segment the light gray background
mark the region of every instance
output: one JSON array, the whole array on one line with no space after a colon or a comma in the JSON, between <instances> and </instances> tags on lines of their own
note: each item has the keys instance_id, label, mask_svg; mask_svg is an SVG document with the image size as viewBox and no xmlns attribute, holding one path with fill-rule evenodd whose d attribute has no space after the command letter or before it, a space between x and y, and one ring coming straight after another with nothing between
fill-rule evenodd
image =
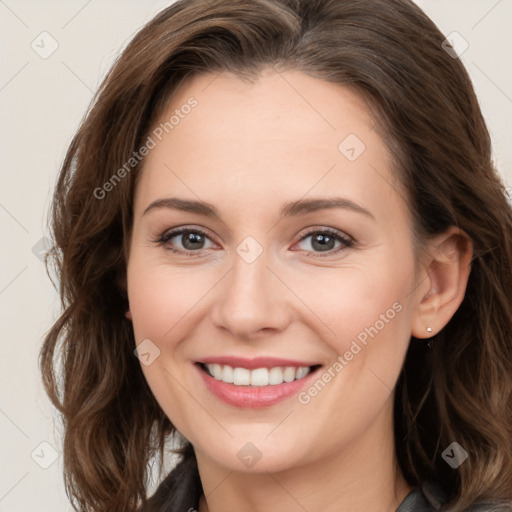
<instances>
[{"instance_id":1,"label":"light gray background","mask_svg":"<svg viewBox=\"0 0 512 512\"><path fill-rule=\"evenodd\" d=\"M38 256L42 238L47 235L46 218L52 189L65 152L95 90L118 53L141 26L171 2L167 0L122 1L76 0L45 1L0 0L0 118L1 162L0 215L1 245L0 283L1 347L0 366L2 386L0 392L0 512L60 512L72 510L64 493L60 447L60 426L42 388L37 360L43 336L58 315L59 299ZM471 75L493 138L495 159L507 185L512 183L512 60L510 56L512 48L512 0L417 0L446 35L456 31L469 43L469 47L461 57ZM39 35L45 31L59 44L53 54L43 59L32 47L32 43L42 53L51 49L52 39Z\"/></svg>"}]
</instances>

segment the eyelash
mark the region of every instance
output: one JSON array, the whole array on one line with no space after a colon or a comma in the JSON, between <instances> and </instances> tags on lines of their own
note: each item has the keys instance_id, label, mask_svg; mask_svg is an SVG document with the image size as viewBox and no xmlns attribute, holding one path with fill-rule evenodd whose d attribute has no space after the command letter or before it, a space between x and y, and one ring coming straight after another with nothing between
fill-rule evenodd
<instances>
[{"instance_id":1,"label":"eyelash","mask_svg":"<svg viewBox=\"0 0 512 512\"><path fill-rule=\"evenodd\" d=\"M202 249L195 251L181 250L175 249L168 244L168 241L176 236L186 233L193 233L202 235L207 238L210 239L207 233L200 229L196 228L195 229L185 227L167 232L163 232L154 242L173 253L186 256L192 256L194 257L201 256ZM326 234L331 236L336 240L341 242L344 246L337 249L330 250L323 253L316 253L313 251L305 251L313 256L314 258L331 256L342 250L353 246L355 241L351 238L347 236L344 236L339 232L331 228L326 228L324 229L318 229L310 231L300 238L299 242L303 241L314 234Z\"/></svg>"}]
</instances>

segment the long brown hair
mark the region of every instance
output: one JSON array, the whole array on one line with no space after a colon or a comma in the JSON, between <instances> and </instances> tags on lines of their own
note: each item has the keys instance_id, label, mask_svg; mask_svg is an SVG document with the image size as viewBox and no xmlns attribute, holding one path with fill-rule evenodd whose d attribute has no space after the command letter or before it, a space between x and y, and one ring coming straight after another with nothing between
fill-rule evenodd
<instances>
[{"instance_id":1,"label":"long brown hair","mask_svg":"<svg viewBox=\"0 0 512 512\"><path fill-rule=\"evenodd\" d=\"M162 462L165 441L175 430L152 395L134 353L135 341L131 323L124 316L127 306L125 279L135 180L142 162L130 168L111 187L104 186L141 145L170 95L187 75L228 70L249 81L264 67L299 70L320 79L355 89L368 103L392 155L414 219L414 230L420 242L456 224L473 239L474 257L465 298L448 325L432 339L432 350L412 339L395 394L395 430L397 458L407 481L414 486L433 479L443 487L451 510L463 510L472 503L512 501L512 211L492 161L490 138L468 74L459 60L442 49L445 37L422 11L409 0L180 0L158 14L130 42L102 83L65 157L53 197L51 224L55 247L50 256L59 279L63 313L47 334L39 358L45 389L64 420L63 457L66 490L77 511L113 511L154 510L182 511L198 505L194 498L201 490L193 448L185 442L182 459L150 502L146 501L150 459L157 455ZM456 440L470 456L455 470L440 457L443 450Z\"/></svg>"}]
</instances>

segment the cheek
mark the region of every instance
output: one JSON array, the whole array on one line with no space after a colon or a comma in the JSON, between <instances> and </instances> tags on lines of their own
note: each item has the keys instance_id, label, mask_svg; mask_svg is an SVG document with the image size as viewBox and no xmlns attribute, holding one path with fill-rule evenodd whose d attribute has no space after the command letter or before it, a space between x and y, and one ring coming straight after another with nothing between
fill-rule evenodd
<instances>
[{"instance_id":1,"label":"cheek","mask_svg":"<svg viewBox=\"0 0 512 512\"><path fill-rule=\"evenodd\" d=\"M182 319L192 312L194 307L213 285L214 281L209 284L208 273L202 272L192 272L188 269L176 267L163 263L154 264L154 263L134 258L128 268L128 294L134 329L137 342L146 337L157 341L169 336L170 331L179 328L180 319Z\"/></svg>"},{"instance_id":2,"label":"cheek","mask_svg":"<svg viewBox=\"0 0 512 512\"><path fill-rule=\"evenodd\" d=\"M340 425L344 425L343 436L350 440L364 426L370 424L384 405L388 403L401 369L410 338L410 326L412 306L410 295L413 278L413 260L403 259L399 265L377 265L363 269L342 269L337 279L326 279L320 295L310 294L308 304L329 328L327 335L323 336L323 340L335 353L330 364L320 377L327 385L313 385L302 393L298 400L310 411L315 410L315 414L311 414L304 420L310 429L323 429L327 438L337 439L340 435ZM351 421L347 423L347 412L351 414ZM330 411L324 415L321 410ZM317 331L319 323L316 319Z\"/></svg>"},{"instance_id":3,"label":"cheek","mask_svg":"<svg viewBox=\"0 0 512 512\"><path fill-rule=\"evenodd\" d=\"M362 414L360 422L370 421L370 416L387 401L399 375L410 339L412 306L410 293L414 286L414 258L404 251L399 259L392 256L393 251L389 251L390 256L386 257L381 253L370 265L339 269L325 278L316 281L318 293L309 293L304 300L316 315L315 330L322 324L322 341L332 349L332 359L326 371L330 370L330 375L324 375L329 381L328 390L318 402L328 402L333 404L333 415L343 422L347 410L358 411ZM303 397L305 403L316 394L316 390L306 390L307 396ZM306 283L298 293L306 294ZM346 404L341 408L334 404Z\"/></svg>"},{"instance_id":4,"label":"cheek","mask_svg":"<svg viewBox=\"0 0 512 512\"><path fill-rule=\"evenodd\" d=\"M390 267L380 263L379 265L356 268L341 268L322 277L320 273L313 279L300 279L293 291L302 298L314 315L313 322L317 331L321 321L323 338L339 355L349 349L353 340L359 340L363 345L378 335L382 339L400 331L405 332L402 327L407 324L408 316L405 312L409 294L412 288L412 267L410 263L399 267L401 271L390 271Z\"/></svg>"},{"instance_id":5,"label":"cheek","mask_svg":"<svg viewBox=\"0 0 512 512\"><path fill-rule=\"evenodd\" d=\"M178 373L184 369L179 367L181 359L178 355L181 340L185 339L191 328L194 307L206 291L201 294L201 289L205 287L204 280L195 274L167 264L157 263L135 252L128 266L128 295L136 344L146 343L145 347L149 347L152 360L146 365L141 357L141 368L148 384L156 400L174 425L181 431L187 431L194 418L189 415L191 408L189 395L183 392L183 384L187 389L186 380L188 374ZM143 340L151 340L150 346Z\"/></svg>"}]
</instances>

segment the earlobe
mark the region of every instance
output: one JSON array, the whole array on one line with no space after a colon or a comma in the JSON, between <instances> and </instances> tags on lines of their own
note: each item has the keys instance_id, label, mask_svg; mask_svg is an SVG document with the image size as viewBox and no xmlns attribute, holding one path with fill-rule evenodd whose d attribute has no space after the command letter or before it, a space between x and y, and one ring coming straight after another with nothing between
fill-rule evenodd
<instances>
[{"instance_id":1,"label":"earlobe","mask_svg":"<svg viewBox=\"0 0 512 512\"><path fill-rule=\"evenodd\" d=\"M434 239L429 245L426 252L427 256L423 262L424 270L420 276L424 284L417 287L417 300L411 328L411 335L417 338L430 338L439 332L447 324L463 301L470 273L473 250L471 239L465 232L453 225L445 232Z\"/></svg>"},{"instance_id":2,"label":"earlobe","mask_svg":"<svg viewBox=\"0 0 512 512\"><path fill-rule=\"evenodd\" d=\"M131 321L132 319L132 317L130 309L127 309L125 313L125 317Z\"/></svg>"}]
</instances>

